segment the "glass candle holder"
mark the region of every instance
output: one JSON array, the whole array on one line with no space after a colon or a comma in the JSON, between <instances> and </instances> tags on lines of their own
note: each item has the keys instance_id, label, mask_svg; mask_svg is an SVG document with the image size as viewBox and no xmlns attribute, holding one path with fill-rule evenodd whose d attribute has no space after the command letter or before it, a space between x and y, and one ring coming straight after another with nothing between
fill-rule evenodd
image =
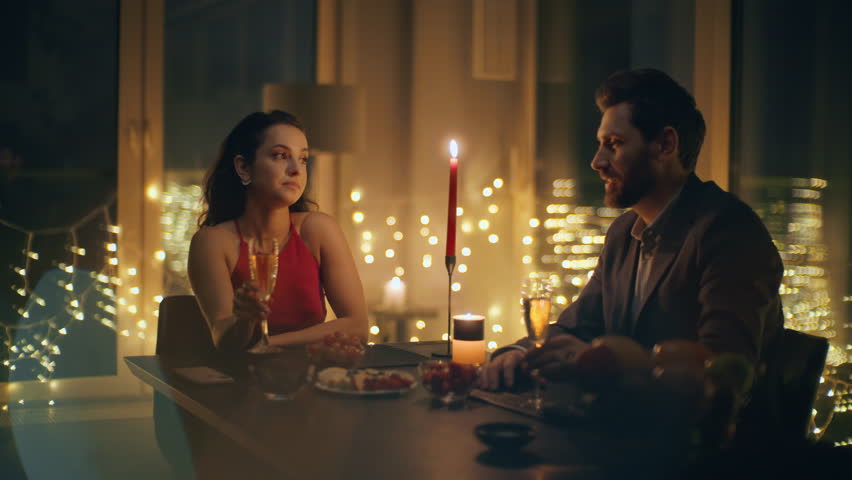
<instances>
[{"instance_id":1,"label":"glass candle holder","mask_svg":"<svg viewBox=\"0 0 852 480\"><path fill-rule=\"evenodd\" d=\"M464 315L453 316L452 360L459 363L466 364L481 364L485 362L485 353L486 347L484 337L484 331L485 317L481 315L473 315L469 313Z\"/></svg>"}]
</instances>

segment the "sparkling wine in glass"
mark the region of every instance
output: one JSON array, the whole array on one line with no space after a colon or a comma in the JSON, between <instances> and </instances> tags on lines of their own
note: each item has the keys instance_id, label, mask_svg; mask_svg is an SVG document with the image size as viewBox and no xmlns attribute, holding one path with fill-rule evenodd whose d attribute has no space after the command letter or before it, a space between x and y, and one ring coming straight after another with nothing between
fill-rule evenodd
<instances>
[{"instance_id":1,"label":"sparkling wine in glass","mask_svg":"<svg viewBox=\"0 0 852 480\"><path fill-rule=\"evenodd\" d=\"M533 341L535 348L540 348L545 341L550 318L552 286L548 279L535 277L524 280L521 290L521 301L523 309L523 318L529 338ZM537 376L538 371L531 372L534 382L534 395L530 406L537 411L541 410L542 405L541 386Z\"/></svg>"},{"instance_id":2,"label":"sparkling wine in glass","mask_svg":"<svg viewBox=\"0 0 852 480\"><path fill-rule=\"evenodd\" d=\"M549 322L551 306L551 298L539 296L537 297L526 297L522 298L524 319L525 324L529 338L534 342L536 347L540 347L544 342Z\"/></svg>"},{"instance_id":3,"label":"sparkling wine in glass","mask_svg":"<svg viewBox=\"0 0 852 480\"><path fill-rule=\"evenodd\" d=\"M279 248L277 238L264 242L253 239L249 239L249 258L251 277L258 287L260 300L268 306L276 282L278 270L278 256ZM267 350L269 346L268 321L264 318L261 323L262 337L258 347L261 352Z\"/></svg>"}]
</instances>

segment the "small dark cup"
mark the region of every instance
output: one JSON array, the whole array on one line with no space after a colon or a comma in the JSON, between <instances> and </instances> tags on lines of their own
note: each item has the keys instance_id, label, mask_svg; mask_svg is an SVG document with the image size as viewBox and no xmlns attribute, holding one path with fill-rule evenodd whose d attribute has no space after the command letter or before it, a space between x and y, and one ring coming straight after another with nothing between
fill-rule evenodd
<instances>
[{"instance_id":1,"label":"small dark cup","mask_svg":"<svg viewBox=\"0 0 852 480\"><path fill-rule=\"evenodd\" d=\"M284 355L280 354L258 354L253 357L249 368L257 384L267 399L276 401L291 400L306 382L309 364L304 356Z\"/></svg>"},{"instance_id":2,"label":"small dark cup","mask_svg":"<svg viewBox=\"0 0 852 480\"><path fill-rule=\"evenodd\" d=\"M479 440L492 449L506 452L511 451L520 450L535 438L536 434L536 429L530 425L518 423L497 422L478 425L474 431Z\"/></svg>"}]
</instances>

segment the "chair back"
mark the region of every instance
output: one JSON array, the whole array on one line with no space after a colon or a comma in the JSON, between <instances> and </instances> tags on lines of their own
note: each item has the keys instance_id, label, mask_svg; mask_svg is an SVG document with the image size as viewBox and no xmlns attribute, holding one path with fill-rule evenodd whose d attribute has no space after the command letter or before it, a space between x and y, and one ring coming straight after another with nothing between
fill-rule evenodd
<instances>
[{"instance_id":1,"label":"chair back","mask_svg":"<svg viewBox=\"0 0 852 480\"><path fill-rule=\"evenodd\" d=\"M156 345L156 355L162 355L195 358L206 358L214 355L216 351L208 325L201 311L196 299L193 295L177 295L164 298L159 307L158 330Z\"/></svg>"},{"instance_id":2,"label":"chair back","mask_svg":"<svg viewBox=\"0 0 852 480\"><path fill-rule=\"evenodd\" d=\"M824 369L829 345L827 339L784 328L777 357L780 369L779 402L782 433L785 438L792 441L803 441L806 437L820 378Z\"/></svg>"},{"instance_id":3,"label":"chair back","mask_svg":"<svg viewBox=\"0 0 852 480\"><path fill-rule=\"evenodd\" d=\"M195 361L212 357L215 352L215 347L206 321L194 295L178 295L164 298L159 307L158 330L155 354L177 359L186 359ZM204 422L177 405L172 399L161 393L155 391L153 412L155 437L162 454L172 468L175 478L195 478L195 460L205 440L211 433Z\"/></svg>"}]
</instances>

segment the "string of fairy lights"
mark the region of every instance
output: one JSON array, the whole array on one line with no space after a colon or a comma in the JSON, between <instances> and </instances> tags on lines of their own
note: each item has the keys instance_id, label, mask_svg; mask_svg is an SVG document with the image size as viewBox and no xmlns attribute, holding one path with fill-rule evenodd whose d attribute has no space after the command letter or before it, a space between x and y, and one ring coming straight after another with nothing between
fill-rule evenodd
<instances>
[{"instance_id":1,"label":"string of fairy lights","mask_svg":"<svg viewBox=\"0 0 852 480\"><path fill-rule=\"evenodd\" d=\"M18 278L9 287L19 298L19 306L10 305L12 312L4 312L0 319L9 317L12 321L0 321L4 336L5 359L2 364L10 381L35 379L43 384L52 380L62 351L63 342L78 323L91 319L120 335L144 340L146 336L147 322L144 318L135 320L133 329L118 329L116 320L120 308L134 315L140 311L138 269L133 266L125 266L124 275L120 270L118 257L120 228L113 220L110 211L116 201L114 197L67 226L32 230L0 218L0 227L8 231L5 235L18 234L23 240L18 263L9 266ZM80 230L96 225L102 236L100 242L104 250L102 265L92 270L80 267L81 258L95 254L81 245ZM35 246L39 237L50 237L63 236L63 258L48 258ZM49 262L49 268L34 285L31 278L36 262ZM118 296L121 286L127 286L128 297ZM17 398L14 403L26 406L26 398ZM53 407L57 402L50 398L46 404ZM162 297L154 297L153 303L158 304ZM3 403L2 410L7 411L10 407ZM37 265L43 270L46 264Z\"/></svg>"},{"instance_id":2,"label":"string of fairy lights","mask_svg":"<svg viewBox=\"0 0 852 480\"><path fill-rule=\"evenodd\" d=\"M457 205L456 213L462 234L459 244L459 257L454 280L450 286L453 292L461 292L465 280L469 275L474 248L474 237L489 246L497 246L501 241L500 234L503 208L501 204L505 196L504 191L505 181L497 176L481 187L482 209L476 209ZM380 220L371 223L362 207L363 191L357 188L350 191L351 209L351 219L359 240L360 259L367 268L390 268L388 282L399 283L407 273L399 260L397 250L406 236L403 232L400 220L394 215L377 216ZM407 248L420 247L419 268L428 270L435 266L443 268L442 256L443 241L436 233L434 225L435 220L426 213L417 214L416 235L405 244ZM421 341L423 335L428 335L428 322L420 319L413 322L419 333L406 339L413 342ZM505 309L498 303L489 306L489 318L498 318ZM503 333L503 325L497 321L491 325L491 333ZM374 338L381 334L381 326L371 324L370 333ZM446 340L448 336L444 323L440 329L440 338ZM497 347L497 342L491 339L487 346L491 351ZM439 225L445 220L441 215Z\"/></svg>"},{"instance_id":3,"label":"string of fairy lights","mask_svg":"<svg viewBox=\"0 0 852 480\"><path fill-rule=\"evenodd\" d=\"M138 297L140 289L136 267L118 264L120 226L114 223L110 214L113 198L69 226L33 231L0 219L0 225L23 236L20 263L10 266L19 279L11 288L21 299L21 305L12 312L16 321L0 323L5 335L6 358L2 366L14 373L23 360L37 360L36 380L45 382L52 380L64 336L80 321L89 317L122 336L145 339L148 326L145 318L132 318L133 329L117 329L116 320L118 308L137 316L148 309ZM786 264L781 290L787 327L830 338L832 342L820 392L832 407L813 410L811 435L819 439L836 415L852 411L851 384L839 378L837 367L848 362L852 345L837 345L837 327L831 308L826 270L827 250L822 240L822 210L819 200L828 182L820 179L793 179L792 197L783 204L774 203L759 212L769 228ZM522 262L532 275L548 275L554 286L553 309L557 313L575 299L592 274L609 226L622 210L578 205L575 180L569 178L553 179L551 196L538 217L528 219L529 230L511 241L521 242ZM407 234L399 217L366 211L362 188L349 191L351 220L356 232L358 255L364 267L386 269L388 281L401 280L408 274L399 254L403 247L419 249L419 269L442 267L442 241L433 222L443 223L425 213L417 215L416 228ZM460 255L452 290L458 293L471 275L474 252L485 257L501 252L497 249L505 239L500 236L508 223L506 182L497 176L479 186L479 197L457 208L460 237ZM164 261L167 282L186 283L186 257L201 205L201 186L169 181L161 197L163 250L156 253L158 260ZM30 279L32 263L42 260L33 240L42 235L64 235L68 258L55 261L51 288L63 293L52 305L40 292L48 286L34 287ZM104 263L94 272L78 268L79 259L88 254L78 241L79 230L97 221L103 235ZM523 334L521 317L514 328L499 318L510 309L496 301L488 308L489 328L487 344L489 351ZM418 333L407 338L411 342L438 335L447 340L443 322L436 322L437 333L423 318L413 321ZM370 325L370 335L379 339L380 325ZM852 437L837 444L852 445ZM163 298L150 299L156 304Z\"/></svg>"}]
</instances>

